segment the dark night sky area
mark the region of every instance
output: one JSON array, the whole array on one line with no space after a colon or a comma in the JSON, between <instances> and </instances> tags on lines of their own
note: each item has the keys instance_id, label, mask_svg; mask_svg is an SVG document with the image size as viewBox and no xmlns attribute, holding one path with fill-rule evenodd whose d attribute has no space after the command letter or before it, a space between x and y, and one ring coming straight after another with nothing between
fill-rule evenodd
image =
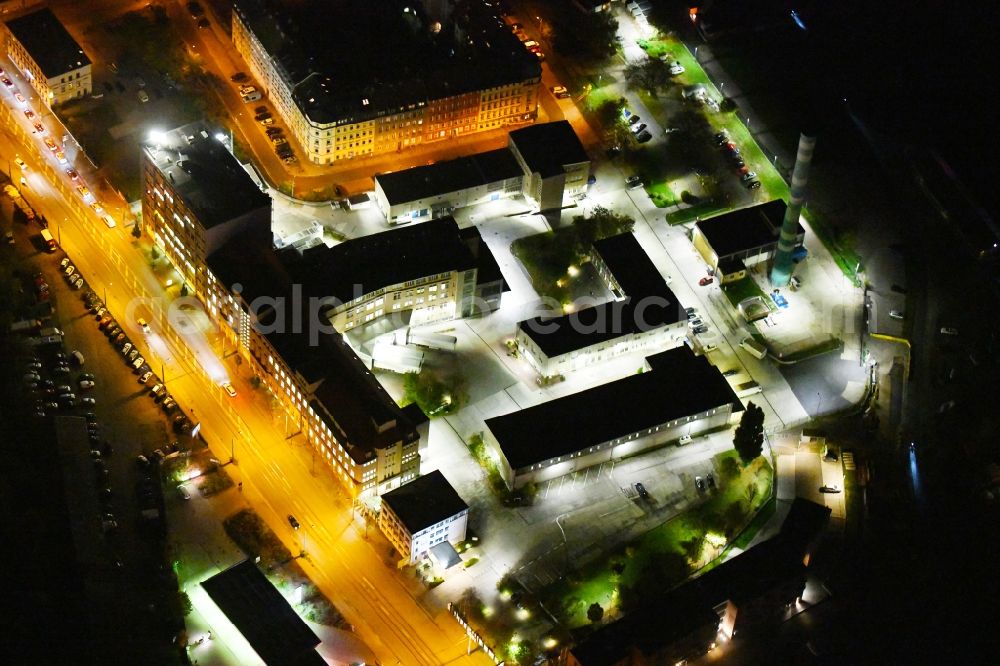
<instances>
[{"instance_id":1,"label":"dark night sky area","mask_svg":"<svg viewBox=\"0 0 1000 666\"><path fill-rule=\"evenodd\" d=\"M997 113L997 87L994 61L1000 53L995 17L989 3L919 2L824 2L805 0L803 14L808 16L809 56L801 60L818 79L822 107L831 108L838 96L848 98L852 109L871 128L910 146L937 150L956 170L977 196L996 214L998 199L995 179L996 139L991 125Z\"/></svg>"}]
</instances>

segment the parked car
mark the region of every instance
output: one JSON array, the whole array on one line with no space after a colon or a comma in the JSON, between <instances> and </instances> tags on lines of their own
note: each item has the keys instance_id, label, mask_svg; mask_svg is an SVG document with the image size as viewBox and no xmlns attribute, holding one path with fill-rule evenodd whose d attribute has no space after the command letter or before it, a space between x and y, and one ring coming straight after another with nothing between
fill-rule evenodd
<instances>
[{"instance_id":1,"label":"parked car","mask_svg":"<svg viewBox=\"0 0 1000 666\"><path fill-rule=\"evenodd\" d=\"M625 183L629 189L635 189L643 187L643 183L641 179L638 175L631 175L625 179Z\"/></svg>"},{"instance_id":2,"label":"parked car","mask_svg":"<svg viewBox=\"0 0 1000 666\"><path fill-rule=\"evenodd\" d=\"M644 499L649 499L649 493L641 482L636 482L634 486L640 497Z\"/></svg>"},{"instance_id":3,"label":"parked car","mask_svg":"<svg viewBox=\"0 0 1000 666\"><path fill-rule=\"evenodd\" d=\"M708 276L705 277L701 278L698 283L701 286L706 286L713 283L715 278Z\"/></svg>"}]
</instances>

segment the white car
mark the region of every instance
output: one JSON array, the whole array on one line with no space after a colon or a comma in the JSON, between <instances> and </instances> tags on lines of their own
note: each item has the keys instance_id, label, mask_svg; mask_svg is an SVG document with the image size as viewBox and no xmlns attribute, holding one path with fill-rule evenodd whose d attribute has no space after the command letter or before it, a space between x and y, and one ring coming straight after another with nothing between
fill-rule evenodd
<instances>
[{"instance_id":1,"label":"white car","mask_svg":"<svg viewBox=\"0 0 1000 666\"><path fill-rule=\"evenodd\" d=\"M137 321L137 323L144 333L149 333L150 331L148 323L144 319L140 318Z\"/></svg>"},{"instance_id":2,"label":"white car","mask_svg":"<svg viewBox=\"0 0 1000 666\"><path fill-rule=\"evenodd\" d=\"M86 390L94 388L95 382L88 380L82 380L78 383L81 389Z\"/></svg>"},{"instance_id":3,"label":"white car","mask_svg":"<svg viewBox=\"0 0 1000 666\"><path fill-rule=\"evenodd\" d=\"M28 168L25 162L18 156L16 156L14 161L17 166L22 170L20 171L27 172Z\"/></svg>"},{"instance_id":4,"label":"white car","mask_svg":"<svg viewBox=\"0 0 1000 666\"><path fill-rule=\"evenodd\" d=\"M231 398L235 398L238 394L232 384L227 382L221 386Z\"/></svg>"},{"instance_id":5,"label":"white car","mask_svg":"<svg viewBox=\"0 0 1000 666\"><path fill-rule=\"evenodd\" d=\"M939 330L942 335L957 336L959 333L957 329L953 327L943 327Z\"/></svg>"},{"instance_id":6,"label":"white car","mask_svg":"<svg viewBox=\"0 0 1000 666\"><path fill-rule=\"evenodd\" d=\"M668 64L668 70L672 76L676 76L685 73L685 68L679 62L673 62Z\"/></svg>"}]
</instances>

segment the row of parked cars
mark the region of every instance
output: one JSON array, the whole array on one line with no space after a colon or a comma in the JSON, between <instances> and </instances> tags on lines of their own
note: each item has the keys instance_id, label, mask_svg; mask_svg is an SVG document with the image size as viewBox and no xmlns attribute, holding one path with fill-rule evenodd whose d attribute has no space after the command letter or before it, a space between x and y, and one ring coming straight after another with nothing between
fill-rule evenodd
<instances>
[{"instance_id":1,"label":"row of parked cars","mask_svg":"<svg viewBox=\"0 0 1000 666\"><path fill-rule=\"evenodd\" d=\"M716 146L720 148L735 170L742 184L748 189L752 190L759 189L761 184L757 177L757 174L749 169L743 159L739 148L730 138L729 133L723 130L715 134L713 138Z\"/></svg>"},{"instance_id":2,"label":"row of parked cars","mask_svg":"<svg viewBox=\"0 0 1000 666\"><path fill-rule=\"evenodd\" d=\"M175 399L169 395L163 383L152 371L135 343L131 341L120 325L111 315L104 305L99 296L92 292L84 294L84 300L87 307L97 320L99 328L104 332L113 346L119 351L127 365L131 367L140 384L150 386L150 395L163 409L168 416L172 416L173 428L178 432L188 433L191 429L191 424L188 418L180 413L180 409ZM149 333L148 322L140 318L135 322L144 333Z\"/></svg>"},{"instance_id":3,"label":"row of parked cars","mask_svg":"<svg viewBox=\"0 0 1000 666\"><path fill-rule=\"evenodd\" d=\"M86 395L78 398L76 391L89 391L95 387L96 378L92 374L84 373L77 375L75 388L71 383L56 384L57 381L67 382L72 371L70 367L70 357L61 352L55 352L47 368L39 357L33 355L25 358L23 380L25 389L36 398L34 415L39 418L47 416L50 412L71 410L81 406L92 406L96 404L96 399Z\"/></svg>"},{"instance_id":4,"label":"row of parked cars","mask_svg":"<svg viewBox=\"0 0 1000 666\"><path fill-rule=\"evenodd\" d=\"M273 115L266 105L260 105L254 109L254 119L262 126L278 157L288 164L298 161L291 147L281 128L275 125L275 121ZM245 103L261 100L263 96L250 81L249 77L243 72L238 72L230 77L230 81L238 85L241 98Z\"/></svg>"}]
</instances>

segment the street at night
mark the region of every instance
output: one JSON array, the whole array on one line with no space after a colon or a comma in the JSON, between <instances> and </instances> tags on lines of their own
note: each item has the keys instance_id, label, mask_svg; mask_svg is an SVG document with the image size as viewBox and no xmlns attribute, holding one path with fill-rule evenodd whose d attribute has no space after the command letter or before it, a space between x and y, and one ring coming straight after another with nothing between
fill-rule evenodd
<instances>
[{"instance_id":1,"label":"street at night","mask_svg":"<svg viewBox=\"0 0 1000 666\"><path fill-rule=\"evenodd\" d=\"M3 3L0 84L0 499L10 604L3 663L438 665L554 665L989 662L998 642L991 623L1000 478L993 399L1000 353L997 204L986 85L990 20L977 8L784 1L683 3L672 0L337 0L53 0Z\"/></svg>"}]
</instances>

